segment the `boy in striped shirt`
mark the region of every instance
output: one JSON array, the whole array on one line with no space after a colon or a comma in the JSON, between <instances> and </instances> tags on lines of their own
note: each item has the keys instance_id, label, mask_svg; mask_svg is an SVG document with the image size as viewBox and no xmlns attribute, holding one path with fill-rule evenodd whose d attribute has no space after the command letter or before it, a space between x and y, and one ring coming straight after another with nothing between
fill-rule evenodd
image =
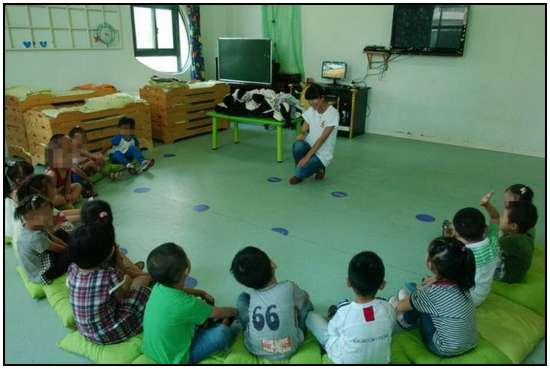
<instances>
[{"instance_id":1,"label":"boy in striped shirt","mask_svg":"<svg viewBox=\"0 0 550 369\"><path fill-rule=\"evenodd\" d=\"M459 210L455 215L453 219L454 233L454 237L464 243L474 254L476 267L475 278L475 285L470 291L475 307L479 306L487 297L490 291L498 260L499 219L492 219L489 226L486 225L484 216L478 209L469 207ZM481 200L481 206L486 207L490 198L487 194Z\"/></svg>"}]
</instances>

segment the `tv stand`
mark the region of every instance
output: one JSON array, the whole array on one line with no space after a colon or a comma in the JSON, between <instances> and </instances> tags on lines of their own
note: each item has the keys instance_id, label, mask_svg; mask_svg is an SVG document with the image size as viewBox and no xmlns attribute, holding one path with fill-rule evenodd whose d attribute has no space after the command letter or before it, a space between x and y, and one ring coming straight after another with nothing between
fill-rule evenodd
<instances>
[{"instance_id":1,"label":"tv stand","mask_svg":"<svg viewBox=\"0 0 550 369\"><path fill-rule=\"evenodd\" d=\"M338 136L347 137L350 139L354 137L365 133L367 106L367 95L369 87L348 86L335 84L320 84L325 90L327 101L331 104L338 110L340 118L338 129Z\"/></svg>"}]
</instances>

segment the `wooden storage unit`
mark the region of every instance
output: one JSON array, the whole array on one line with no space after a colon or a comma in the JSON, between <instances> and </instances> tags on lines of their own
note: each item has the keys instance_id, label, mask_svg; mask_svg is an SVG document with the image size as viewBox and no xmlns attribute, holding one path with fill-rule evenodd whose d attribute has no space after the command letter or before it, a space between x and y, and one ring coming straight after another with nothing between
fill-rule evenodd
<instances>
[{"instance_id":1,"label":"wooden storage unit","mask_svg":"<svg viewBox=\"0 0 550 369\"><path fill-rule=\"evenodd\" d=\"M217 84L212 87L204 88L197 88L179 87L171 89L164 89L161 87L151 85L147 85L140 89L140 97L148 101L151 107L151 117L153 134L153 138L160 140L165 143L171 143L178 139L192 136L203 133L211 132L211 118L206 115L206 113L213 110L217 104L223 101L224 96L228 94L230 90L228 84ZM228 128L228 121L223 121L217 126L223 128Z\"/></svg>"},{"instance_id":2,"label":"wooden storage unit","mask_svg":"<svg viewBox=\"0 0 550 369\"><path fill-rule=\"evenodd\" d=\"M30 149L24 119L24 113L30 109L38 106L49 105L56 107L62 106L66 104L82 103L88 98L102 96L118 92L115 88L107 87L103 87L98 89L89 91L89 93L78 93L62 95L42 94L32 95L23 100L19 100L17 97L5 95L4 113L5 135L5 139L8 151L8 155L19 157L29 162L32 162Z\"/></svg>"},{"instance_id":3,"label":"wooden storage unit","mask_svg":"<svg viewBox=\"0 0 550 369\"><path fill-rule=\"evenodd\" d=\"M45 147L53 135L59 133L66 134L76 126L82 127L87 133L87 150L92 151L98 151L109 147L111 138L119 132L118 123L123 116L131 117L136 121L135 132L141 148L153 149L150 112L149 105L145 102L127 103L124 107L87 113L78 111L62 112L55 118L45 114L43 110L53 108L49 106L44 106L28 110L24 115L32 160L32 164L45 164Z\"/></svg>"}]
</instances>

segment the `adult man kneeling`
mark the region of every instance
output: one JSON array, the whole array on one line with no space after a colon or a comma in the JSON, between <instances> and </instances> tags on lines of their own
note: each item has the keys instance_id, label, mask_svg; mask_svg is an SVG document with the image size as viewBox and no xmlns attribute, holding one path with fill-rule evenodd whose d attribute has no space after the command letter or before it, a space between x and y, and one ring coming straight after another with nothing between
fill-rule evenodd
<instances>
[{"instance_id":1,"label":"adult man kneeling","mask_svg":"<svg viewBox=\"0 0 550 369\"><path fill-rule=\"evenodd\" d=\"M293 153L296 166L294 176L288 180L291 185L298 184L315 173L315 180L320 180L324 178L326 172L326 168L330 163L332 159L337 135L337 129L339 121L339 114L337 110L325 100L325 93L322 87L316 84L312 84L305 92L305 97L311 106L303 114L304 121L301 132L293 146Z\"/></svg>"}]
</instances>

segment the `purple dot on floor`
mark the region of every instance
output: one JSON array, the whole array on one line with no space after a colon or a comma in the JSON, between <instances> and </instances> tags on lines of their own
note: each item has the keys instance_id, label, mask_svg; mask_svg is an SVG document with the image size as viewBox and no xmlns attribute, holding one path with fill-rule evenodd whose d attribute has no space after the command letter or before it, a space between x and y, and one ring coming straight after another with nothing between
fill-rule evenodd
<instances>
[{"instance_id":1,"label":"purple dot on floor","mask_svg":"<svg viewBox=\"0 0 550 369\"><path fill-rule=\"evenodd\" d=\"M192 277L188 276L184 278L183 283L184 287L187 288L194 288L196 287L198 283L197 279L196 279Z\"/></svg>"},{"instance_id":2,"label":"purple dot on floor","mask_svg":"<svg viewBox=\"0 0 550 369\"><path fill-rule=\"evenodd\" d=\"M134 192L139 193L145 193L150 191L150 188L146 187L139 187L135 189L134 188Z\"/></svg>"},{"instance_id":3,"label":"purple dot on floor","mask_svg":"<svg viewBox=\"0 0 550 369\"><path fill-rule=\"evenodd\" d=\"M416 217L417 220L425 222L434 222L435 220L436 219L432 216L427 214L417 214Z\"/></svg>"},{"instance_id":4,"label":"purple dot on floor","mask_svg":"<svg viewBox=\"0 0 550 369\"><path fill-rule=\"evenodd\" d=\"M280 182L283 180L279 177L270 177L266 180L269 182L275 183L276 182Z\"/></svg>"},{"instance_id":5,"label":"purple dot on floor","mask_svg":"<svg viewBox=\"0 0 550 369\"><path fill-rule=\"evenodd\" d=\"M173 153L166 153L163 155L165 158L174 157L177 155Z\"/></svg>"},{"instance_id":6,"label":"purple dot on floor","mask_svg":"<svg viewBox=\"0 0 550 369\"><path fill-rule=\"evenodd\" d=\"M337 191L333 192L330 194L334 197L341 198L349 196L346 194L348 193Z\"/></svg>"},{"instance_id":7,"label":"purple dot on floor","mask_svg":"<svg viewBox=\"0 0 550 369\"><path fill-rule=\"evenodd\" d=\"M198 212L202 212L207 211L210 207L208 205L204 204L201 204L194 206L193 209L194 210Z\"/></svg>"},{"instance_id":8,"label":"purple dot on floor","mask_svg":"<svg viewBox=\"0 0 550 369\"><path fill-rule=\"evenodd\" d=\"M287 229L279 227L274 227L276 228L272 228L272 231L279 233L286 236L290 233L289 232Z\"/></svg>"},{"instance_id":9,"label":"purple dot on floor","mask_svg":"<svg viewBox=\"0 0 550 369\"><path fill-rule=\"evenodd\" d=\"M126 248L122 247L118 248L120 249L120 251L123 255L127 255L128 254L128 250Z\"/></svg>"}]
</instances>

